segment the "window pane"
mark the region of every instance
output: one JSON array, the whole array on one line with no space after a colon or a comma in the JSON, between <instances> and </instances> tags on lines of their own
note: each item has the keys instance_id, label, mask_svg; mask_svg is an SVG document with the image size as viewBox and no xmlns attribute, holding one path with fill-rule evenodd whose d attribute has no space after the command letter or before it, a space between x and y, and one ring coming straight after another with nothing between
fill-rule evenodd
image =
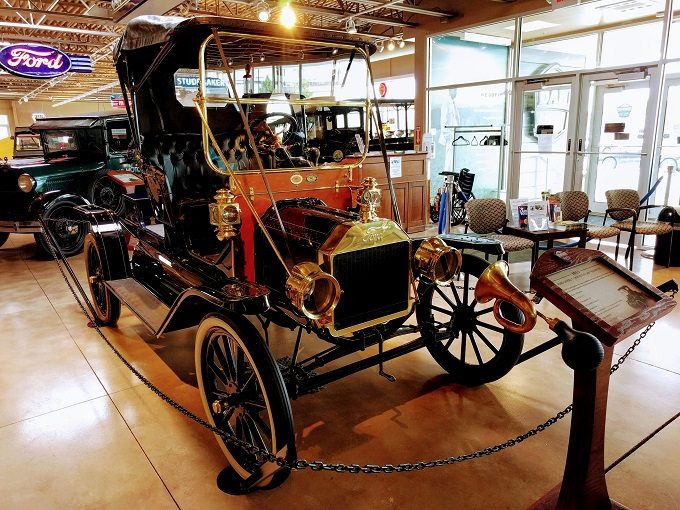
<instances>
[{"instance_id":1,"label":"window pane","mask_svg":"<svg viewBox=\"0 0 680 510\"><path fill-rule=\"evenodd\" d=\"M510 54L510 47L512 40L512 31L503 29L508 25L515 25L510 21L452 33L431 38L430 54L430 86L434 87L458 83L465 83L506 78L508 73Z\"/></svg>"},{"instance_id":2,"label":"window pane","mask_svg":"<svg viewBox=\"0 0 680 510\"><path fill-rule=\"evenodd\" d=\"M670 29L667 57L670 58L675 58L680 57L680 0L674 0L673 7L674 17Z\"/></svg>"},{"instance_id":3,"label":"window pane","mask_svg":"<svg viewBox=\"0 0 680 510\"><path fill-rule=\"evenodd\" d=\"M659 56L662 26L661 22L656 22L615 30L606 31L603 35L601 66L625 65L658 60Z\"/></svg>"},{"instance_id":4,"label":"window pane","mask_svg":"<svg viewBox=\"0 0 680 510\"><path fill-rule=\"evenodd\" d=\"M566 71L592 68L596 68L597 34L543 43L534 43L522 47L520 66L520 76L539 75Z\"/></svg>"},{"instance_id":5,"label":"window pane","mask_svg":"<svg viewBox=\"0 0 680 510\"><path fill-rule=\"evenodd\" d=\"M434 135L435 147L435 157L431 162L431 193L433 197L438 187L442 185L444 178L438 174L443 171L459 171L463 168L468 168L475 176L473 191L477 198L498 196L500 161L501 150L505 151L507 157L507 145L499 146L500 140L499 135L501 127L505 125L506 102L509 94L505 83L491 85L454 88L448 90L434 91L429 94L430 112L430 132ZM475 127L484 126L477 131Z\"/></svg>"}]
</instances>

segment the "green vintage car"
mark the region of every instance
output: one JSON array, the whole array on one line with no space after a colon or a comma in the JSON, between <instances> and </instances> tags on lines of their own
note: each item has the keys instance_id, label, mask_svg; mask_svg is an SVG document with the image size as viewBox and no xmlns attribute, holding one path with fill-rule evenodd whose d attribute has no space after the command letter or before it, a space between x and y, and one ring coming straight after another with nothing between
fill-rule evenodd
<instances>
[{"instance_id":1,"label":"green vintage car","mask_svg":"<svg viewBox=\"0 0 680 510\"><path fill-rule=\"evenodd\" d=\"M31 126L32 130L40 135L43 151L43 157L17 159L0 162L0 246L5 243L10 233L34 233L40 251L50 252L38 218L42 215L65 256L73 255L82 249L87 227L78 213L74 210L75 206L93 203L120 213L123 207L123 195L126 190L110 177L111 170L131 170L127 152L130 139L130 128L127 116L108 113L95 113L68 117L40 119Z\"/></svg>"}]
</instances>

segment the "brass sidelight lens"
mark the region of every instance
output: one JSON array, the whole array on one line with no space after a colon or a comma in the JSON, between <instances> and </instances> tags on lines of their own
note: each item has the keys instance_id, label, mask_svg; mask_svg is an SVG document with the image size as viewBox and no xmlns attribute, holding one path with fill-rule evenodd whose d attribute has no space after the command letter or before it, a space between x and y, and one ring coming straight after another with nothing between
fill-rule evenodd
<instances>
[{"instance_id":1,"label":"brass sidelight lens","mask_svg":"<svg viewBox=\"0 0 680 510\"><path fill-rule=\"evenodd\" d=\"M325 272L316 264L312 262L302 262L293 267L285 284L286 294L297 309L310 319L315 320L323 319L330 315L339 302L341 292L339 284L335 277Z\"/></svg>"},{"instance_id":2,"label":"brass sidelight lens","mask_svg":"<svg viewBox=\"0 0 680 510\"><path fill-rule=\"evenodd\" d=\"M462 256L458 250L449 246L438 237L432 237L423 241L415 252L414 257L415 270L419 274L438 284L446 284L451 282L455 278L462 263Z\"/></svg>"}]
</instances>

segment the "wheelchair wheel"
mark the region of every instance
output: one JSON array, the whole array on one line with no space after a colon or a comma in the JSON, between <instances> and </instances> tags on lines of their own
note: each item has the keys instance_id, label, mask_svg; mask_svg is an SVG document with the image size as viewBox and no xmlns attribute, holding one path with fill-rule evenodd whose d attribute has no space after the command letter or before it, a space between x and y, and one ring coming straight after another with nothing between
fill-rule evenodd
<instances>
[{"instance_id":1,"label":"wheelchair wheel","mask_svg":"<svg viewBox=\"0 0 680 510\"><path fill-rule=\"evenodd\" d=\"M459 225L465 222L466 216L466 212L464 206L464 202L456 197L452 205L451 214L451 225Z\"/></svg>"}]
</instances>

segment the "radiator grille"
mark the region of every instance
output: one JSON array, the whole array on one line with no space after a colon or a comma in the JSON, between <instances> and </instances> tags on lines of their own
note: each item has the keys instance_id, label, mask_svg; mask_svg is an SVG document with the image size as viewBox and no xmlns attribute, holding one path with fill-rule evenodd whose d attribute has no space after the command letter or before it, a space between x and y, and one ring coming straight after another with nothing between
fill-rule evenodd
<instances>
[{"instance_id":1,"label":"radiator grille","mask_svg":"<svg viewBox=\"0 0 680 510\"><path fill-rule=\"evenodd\" d=\"M334 312L334 329L340 330L406 310L409 306L409 280L410 244L405 241L336 255L333 260L333 275L338 281L343 292L339 303Z\"/></svg>"}]
</instances>

